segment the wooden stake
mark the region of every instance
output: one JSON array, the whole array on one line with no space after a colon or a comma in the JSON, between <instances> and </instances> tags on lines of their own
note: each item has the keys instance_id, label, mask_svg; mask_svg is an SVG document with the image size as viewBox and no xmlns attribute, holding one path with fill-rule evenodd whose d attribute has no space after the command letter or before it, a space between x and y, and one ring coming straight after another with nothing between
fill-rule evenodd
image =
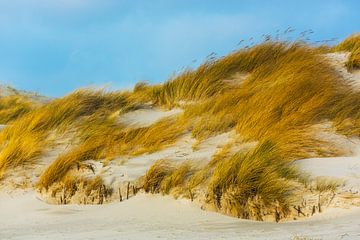
<instances>
[{"instance_id":1,"label":"wooden stake","mask_svg":"<svg viewBox=\"0 0 360 240\"><path fill-rule=\"evenodd\" d=\"M122 198L120 186L118 190L119 192L119 196L120 202L122 202Z\"/></svg>"},{"instance_id":2,"label":"wooden stake","mask_svg":"<svg viewBox=\"0 0 360 240\"><path fill-rule=\"evenodd\" d=\"M130 198L129 197L130 183L131 182L128 182L127 187L127 194L126 199Z\"/></svg>"},{"instance_id":3,"label":"wooden stake","mask_svg":"<svg viewBox=\"0 0 360 240\"><path fill-rule=\"evenodd\" d=\"M194 197L192 193L190 187L189 189L189 193L191 201L195 200L194 199Z\"/></svg>"},{"instance_id":4,"label":"wooden stake","mask_svg":"<svg viewBox=\"0 0 360 240\"><path fill-rule=\"evenodd\" d=\"M300 214L303 214L301 215L306 216L302 211L300 206L299 205L296 209L296 206L294 206L294 209L297 210L297 213L300 218Z\"/></svg>"},{"instance_id":5,"label":"wooden stake","mask_svg":"<svg viewBox=\"0 0 360 240\"><path fill-rule=\"evenodd\" d=\"M66 205L66 189L64 186L63 193L63 204Z\"/></svg>"},{"instance_id":6,"label":"wooden stake","mask_svg":"<svg viewBox=\"0 0 360 240\"><path fill-rule=\"evenodd\" d=\"M278 211L277 207L275 207L275 221L278 223L280 220L280 213Z\"/></svg>"},{"instance_id":7,"label":"wooden stake","mask_svg":"<svg viewBox=\"0 0 360 240\"><path fill-rule=\"evenodd\" d=\"M133 195L135 196L137 192L136 189L135 185L133 185Z\"/></svg>"},{"instance_id":8,"label":"wooden stake","mask_svg":"<svg viewBox=\"0 0 360 240\"><path fill-rule=\"evenodd\" d=\"M103 199L102 198L102 186L100 186L99 193L99 202L97 203L102 204Z\"/></svg>"}]
</instances>

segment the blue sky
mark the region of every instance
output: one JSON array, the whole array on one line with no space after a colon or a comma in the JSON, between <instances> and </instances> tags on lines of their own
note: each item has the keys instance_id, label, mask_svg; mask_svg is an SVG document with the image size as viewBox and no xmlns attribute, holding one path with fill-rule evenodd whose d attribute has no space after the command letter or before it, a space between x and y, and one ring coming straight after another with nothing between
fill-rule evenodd
<instances>
[{"instance_id":1,"label":"blue sky","mask_svg":"<svg viewBox=\"0 0 360 240\"><path fill-rule=\"evenodd\" d=\"M101 0L0 0L0 81L20 89L35 91L48 96L60 96L84 86L108 86L112 89L130 88L139 80L146 80L152 83L164 81L183 67L195 67L204 60L209 53L214 52L223 55L237 48L236 44L242 39L253 37L258 40L265 33L275 34L277 29L285 30L289 25L299 32L309 29L314 29L311 41L333 38L341 39L352 33L360 31L360 1L335 0L313 1L303 0L299 1L217 0L173 0L145 0L141 1Z\"/></svg>"}]
</instances>

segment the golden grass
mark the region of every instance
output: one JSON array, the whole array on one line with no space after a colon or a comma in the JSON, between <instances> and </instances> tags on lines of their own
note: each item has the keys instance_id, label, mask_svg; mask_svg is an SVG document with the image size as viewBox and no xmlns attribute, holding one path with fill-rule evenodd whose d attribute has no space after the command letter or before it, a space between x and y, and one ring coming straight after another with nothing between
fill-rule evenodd
<instances>
[{"instance_id":1,"label":"golden grass","mask_svg":"<svg viewBox=\"0 0 360 240\"><path fill-rule=\"evenodd\" d=\"M217 96L223 93L231 87L224 83L224 80L230 78L235 74L241 72L247 73L252 71L262 64L271 65L274 56L270 54L275 53L280 54L282 53L278 50L274 50L285 47L281 44L269 43L265 43L262 45L255 46L250 49L244 49L228 55L217 60L207 61L195 70L186 70L163 84L154 86L150 88L145 88L151 93L151 97L154 103L160 105L166 105L171 106L175 105L180 101L192 101L204 99L214 96Z\"/></svg>"},{"instance_id":2,"label":"golden grass","mask_svg":"<svg viewBox=\"0 0 360 240\"><path fill-rule=\"evenodd\" d=\"M18 95L9 95L11 96L0 97L0 123L3 124L7 124L12 121L13 121L34 109L34 104L29 100L25 97Z\"/></svg>"},{"instance_id":3,"label":"golden grass","mask_svg":"<svg viewBox=\"0 0 360 240\"><path fill-rule=\"evenodd\" d=\"M350 70L358 68L360 68L360 34L358 33L357 33L350 36L340 43L334 47L333 51L345 51L350 52L350 55L347 63L346 64L347 68Z\"/></svg>"},{"instance_id":4,"label":"golden grass","mask_svg":"<svg viewBox=\"0 0 360 240\"><path fill-rule=\"evenodd\" d=\"M107 93L100 91L80 90L60 99L55 100L45 105L31 111L19 118L13 121L10 126L4 129L0 134L0 157L0 169L3 173L5 167L14 167L31 162L39 156L48 145L47 137L50 132L55 130L60 131L64 131L72 127L76 126L77 121L84 117L97 113L105 114L113 111L126 105L126 98L123 93Z\"/></svg>"},{"instance_id":5,"label":"golden grass","mask_svg":"<svg viewBox=\"0 0 360 240\"><path fill-rule=\"evenodd\" d=\"M71 168L83 161L91 159L95 160L104 159L111 159L120 155L136 155L148 152L153 152L158 150L175 142L182 134L184 130L184 126L175 124L177 120L170 118L164 119L148 127L133 129L124 127L115 123L113 119L105 119L101 118L91 118L80 126L79 131L79 137L81 141L80 145L72 149L68 152L62 155L51 164L42 175L39 181L39 186L47 188L54 183L62 179Z\"/></svg>"},{"instance_id":6,"label":"golden grass","mask_svg":"<svg viewBox=\"0 0 360 240\"><path fill-rule=\"evenodd\" d=\"M48 195L47 200L54 200L63 204L75 203L77 204L81 203L86 204L102 204L106 198L112 194L113 189L107 187L104 183L101 177L97 176L93 178L86 178L70 174L67 174L62 181L54 185L49 189L47 193L50 193L50 199Z\"/></svg>"},{"instance_id":7,"label":"golden grass","mask_svg":"<svg viewBox=\"0 0 360 240\"><path fill-rule=\"evenodd\" d=\"M190 162L184 162L178 166L169 174L165 177L161 183L161 191L166 194L169 194L171 189L177 187L181 187L179 186L185 185L185 183L193 173L193 171L192 166Z\"/></svg>"},{"instance_id":8,"label":"golden grass","mask_svg":"<svg viewBox=\"0 0 360 240\"><path fill-rule=\"evenodd\" d=\"M305 157L307 152L315 153L317 147L316 140L310 139L314 130L312 126L317 123L329 120L340 127L343 121L356 122L359 117L359 94L346 83L317 51L309 46L297 43L292 44L278 43L268 43L257 46L257 50L269 54L262 57L269 60L264 64L258 63L249 76L240 85L229 90L220 95L209 98L199 103L188 106L185 110L185 118L195 122L192 132L196 138L202 139L212 135L231 130L235 125L239 134L249 140L259 141L268 139L284 142L293 142L288 151L293 153L304 150L302 154L296 154L293 158ZM358 134L359 124L352 125L348 133ZM306 149L313 146L313 150Z\"/></svg>"},{"instance_id":9,"label":"golden grass","mask_svg":"<svg viewBox=\"0 0 360 240\"><path fill-rule=\"evenodd\" d=\"M315 180L315 190L319 192L320 193L328 191L335 192L336 190L342 183L339 179L335 179L324 177L317 177Z\"/></svg>"},{"instance_id":10,"label":"golden grass","mask_svg":"<svg viewBox=\"0 0 360 240\"><path fill-rule=\"evenodd\" d=\"M171 162L164 160L159 160L154 163L148 170L144 178L144 182L143 187L146 193L147 192L156 193L160 192L161 188L161 184L165 177L170 175L174 170L173 162L172 164Z\"/></svg>"},{"instance_id":11,"label":"golden grass","mask_svg":"<svg viewBox=\"0 0 360 240\"><path fill-rule=\"evenodd\" d=\"M289 180L297 177L297 173L290 163L277 154L275 146L270 142L265 142L259 145L256 149L245 154L241 153L236 154L230 158L222 161L217 164L209 182L209 193L214 203L220 208L225 208L225 212L237 213L234 215L244 218L250 218L259 220L260 212L256 212L256 216L249 210L249 203L256 199L261 199L261 204L263 204L263 208L259 208L259 211L266 209L275 207L276 204L286 213L285 209L289 208L291 201L291 192L293 188Z\"/></svg>"},{"instance_id":12,"label":"golden grass","mask_svg":"<svg viewBox=\"0 0 360 240\"><path fill-rule=\"evenodd\" d=\"M47 188L57 181L62 180L64 176L68 173L71 168L83 161L87 160L92 159L97 156L97 155L101 149L101 145L97 142L95 143L91 142L91 144L86 144L89 142L85 142L78 147L76 147L71 151L62 155L53 162L46 170L41 176L38 183L39 187L43 187Z\"/></svg>"},{"instance_id":13,"label":"golden grass","mask_svg":"<svg viewBox=\"0 0 360 240\"><path fill-rule=\"evenodd\" d=\"M182 187L187 188L186 184L185 184L194 171L192 166L190 162L184 162L180 164L176 164L173 162L166 160L159 160L154 163L148 170L143 180L143 187L146 192L157 193L169 194L170 190L171 190L177 187Z\"/></svg>"},{"instance_id":14,"label":"golden grass","mask_svg":"<svg viewBox=\"0 0 360 240\"><path fill-rule=\"evenodd\" d=\"M226 157L212 164L214 166L195 170L189 161L176 166L174 162L163 160L157 161L147 172L144 178L144 188L146 192L168 194L172 189L179 188L183 195L192 198L194 197L193 188L201 185L206 188L207 201L210 202L220 210L229 214L239 217L261 220L264 215L263 211L273 212L277 211L281 218L286 217L289 212L289 209L294 198L292 194L295 188L292 182L297 180L301 176L291 163L282 157L275 145L269 141L265 141L253 150L246 153L239 152L232 156Z\"/></svg>"},{"instance_id":15,"label":"golden grass","mask_svg":"<svg viewBox=\"0 0 360 240\"><path fill-rule=\"evenodd\" d=\"M20 137L16 138L11 138L8 142L4 144L0 156L0 170L4 171L7 168L13 168L19 166L23 166L26 164L30 163L37 157L41 155L44 145L42 142L42 136L34 134L25 134Z\"/></svg>"},{"instance_id":16,"label":"golden grass","mask_svg":"<svg viewBox=\"0 0 360 240\"><path fill-rule=\"evenodd\" d=\"M248 153L238 153L232 156L226 151L213 159L205 168L194 171L186 177L189 188L208 186L208 195L217 207L232 215L260 220L264 209L275 211L280 218L287 215L292 196L292 186L290 182L299 177L289 164L294 160L307 157L320 156L333 156L337 154L327 142L318 140L314 135L319 130L315 124L331 121L339 132L351 136L360 136L360 94L344 81L322 55L320 49L301 43L281 43L267 42L247 50L242 50L205 66L213 67L217 70L215 75L209 74L220 82L232 75L226 70L221 74L222 69L228 67L226 59L239 65L236 71L244 71L250 74L240 84L229 87L223 81L220 89L212 81L211 85L191 85L192 78L201 68L205 73L207 68L203 66L193 72L187 72L164 85L165 89L158 87L162 92L159 96L161 104L172 104L182 100L199 100L185 107L184 119L192 124L191 128L193 136L200 140L235 128L244 140L261 142L258 148ZM176 170L169 170L164 173L161 169L165 165L155 165L156 172L162 172L161 178L157 178L155 190L167 193L179 183L172 182L170 177ZM198 94L204 86L215 91L205 95ZM187 91L192 93L187 96ZM166 186L163 190L160 186Z\"/></svg>"}]
</instances>

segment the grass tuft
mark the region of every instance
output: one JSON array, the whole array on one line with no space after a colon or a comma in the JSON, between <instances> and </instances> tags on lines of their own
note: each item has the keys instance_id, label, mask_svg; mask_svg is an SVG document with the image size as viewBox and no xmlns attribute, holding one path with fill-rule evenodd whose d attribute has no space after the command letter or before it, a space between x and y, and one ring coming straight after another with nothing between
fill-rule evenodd
<instances>
[{"instance_id":1,"label":"grass tuft","mask_svg":"<svg viewBox=\"0 0 360 240\"><path fill-rule=\"evenodd\" d=\"M358 69L360 68L360 34L358 33L357 33L350 36L340 43L334 47L334 51L345 51L350 52L350 55L346 65L349 70Z\"/></svg>"}]
</instances>

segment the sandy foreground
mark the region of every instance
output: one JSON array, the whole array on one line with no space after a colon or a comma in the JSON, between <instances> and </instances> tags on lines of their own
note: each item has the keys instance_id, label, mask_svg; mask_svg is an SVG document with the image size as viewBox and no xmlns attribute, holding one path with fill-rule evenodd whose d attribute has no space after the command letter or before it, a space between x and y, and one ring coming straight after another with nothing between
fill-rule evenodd
<instances>
[{"instance_id":1,"label":"sandy foreground","mask_svg":"<svg viewBox=\"0 0 360 240\"><path fill-rule=\"evenodd\" d=\"M217 213L204 211L187 200L176 200L170 197L141 194L125 202L102 205L49 205L36 198L36 194L32 191L0 195L0 211L1 215L0 224L0 239L360 239L360 208L347 209L327 209L325 213L313 217L309 219L278 224L274 223L255 222L228 217Z\"/></svg>"}]
</instances>

